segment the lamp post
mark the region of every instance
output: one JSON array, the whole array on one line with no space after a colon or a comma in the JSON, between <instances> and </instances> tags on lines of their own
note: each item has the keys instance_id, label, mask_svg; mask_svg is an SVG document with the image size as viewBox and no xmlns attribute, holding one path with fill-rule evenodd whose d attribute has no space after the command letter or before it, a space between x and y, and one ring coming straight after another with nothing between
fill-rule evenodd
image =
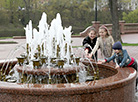
<instances>
[{"instance_id":1,"label":"lamp post","mask_svg":"<svg viewBox=\"0 0 138 102\"><path fill-rule=\"evenodd\" d=\"M99 0L95 0L94 6L95 4L94 8L95 6L94 10L95 8L95 18L93 22L92 23L93 27L95 27L95 28L98 33L98 30L100 26L100 21L97 21L97 1Z\"/></svg>"},{"instance_id":2,"label":"lamp post","mask_svg":"<svg viewBox=\"0 0 138 102\"><path fill-rule=\"evenodd\" d=\"M97 0L95 0L95 21L97 21Z\"/></svg>"}]
</instances>

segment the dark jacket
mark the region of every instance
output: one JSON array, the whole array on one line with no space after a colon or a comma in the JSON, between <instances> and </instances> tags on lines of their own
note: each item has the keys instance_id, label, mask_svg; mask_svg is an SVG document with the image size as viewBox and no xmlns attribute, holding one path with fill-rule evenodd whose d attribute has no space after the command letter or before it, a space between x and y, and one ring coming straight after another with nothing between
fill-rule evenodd
<instances>
[{"instance_id":1,"label":"dark jacket","mask_svg":"<svg viewBox=\"0 0 138 102\"><path fill-rule=\"evenodd\" d=\"M97 40L97 37L95 37L92 41L88 35L83 41L83 46L86 47L84 48L89 50L88 54L89 52L90 54L95 45ZM97 61L97 50L95 54L94 55L93 57L92 55L92 59L95 59L96 58ZM95 58L94 57L95 55Z\"/></svg>"},{"instance_id":2,"label":"dark jacket","mask_svg":"<svg viewBox=\"0 0 138 102\"><path fill-rule=\"evenodd\" d=\"M88 48L89 52L90 53L94 47L96 43L97 39L97 37L95 37L92 41L88 35L83 41L83 46L86 48L84 49Z\"/></svg>"}]
</instances>

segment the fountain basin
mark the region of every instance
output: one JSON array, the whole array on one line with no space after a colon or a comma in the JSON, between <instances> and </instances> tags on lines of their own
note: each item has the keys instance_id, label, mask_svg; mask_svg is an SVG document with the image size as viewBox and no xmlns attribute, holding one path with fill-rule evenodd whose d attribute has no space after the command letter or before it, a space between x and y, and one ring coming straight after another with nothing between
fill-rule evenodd
<instances>
[{"instance_id":1,"label":"fountain basin","mask_svg":"<svg viewBox=\"0 0 138 102\"><path fill-rule=\"evenodd\" d=\"M135 70L134 69L130 67L118 69L114 69L113 66L106 64L102 64L104 65L98 65L101 71L105 69L112 71L113 75L112 76L110 75L107 77L103 79L93 81L89 81L84 83L76 83L56 84L25 84L19 83L21 84L16 83L12 83L4 82L0 81L0 99L4 102L8 101L13 102L17 102L15 101L22 102L48 102L134 102L135 84L136 75L137 75ZM107 76L109 74L111 74L104 71L102 71L106 73L101 73Z\"/></svg>"}]
</instances>

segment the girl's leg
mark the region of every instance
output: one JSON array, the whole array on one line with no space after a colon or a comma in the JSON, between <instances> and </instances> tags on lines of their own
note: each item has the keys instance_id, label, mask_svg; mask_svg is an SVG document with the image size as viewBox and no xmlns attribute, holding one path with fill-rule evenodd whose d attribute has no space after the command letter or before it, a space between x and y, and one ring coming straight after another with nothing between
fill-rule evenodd
<instances>
[{"instance_id":1,"label":"girl's leg","mask_svg":"<svg viewBox=\"0 0 138 102\"><path fill-rule=\"evenodd\" d=\"M135 59L134 63L129 67L133 67L137 72L137 63Z\"/></svg>"},{"instance_id":2,"label":"girl's leg","mask_svg":"<svg viewBox=\"0 0 138 102\"><path fill-rule=\"evenodd\" d=\"M132 66L137 72L138 67L137 69L138 66L137 65L136 59L132 65ZM136 81L136 92L137 90L138 78L137 76Z\"/></svg>"}]
</instances>

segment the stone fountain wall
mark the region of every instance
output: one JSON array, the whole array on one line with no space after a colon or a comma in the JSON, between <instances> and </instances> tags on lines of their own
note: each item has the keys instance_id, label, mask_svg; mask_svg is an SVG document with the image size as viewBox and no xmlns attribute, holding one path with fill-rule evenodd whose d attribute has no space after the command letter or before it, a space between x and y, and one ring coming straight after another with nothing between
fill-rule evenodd
<instances>
[{"instance_id":1,"label":"stone fountain wall","mask_svg":"<svg viewBox=\"0 0 138 102\"><path fill-rule=\"evenodd\" d=\"M12 83L4 82L0 81L0 100L3 102L134 102L135 84L136 75L136 71L133 69L129 67L115 70L112 66L108 65L97 65L99 66L102 72L102 69L107 69L113 72L114 73L113 75L106 78L100 80L90 81L84 83L56 84L24 84ZM105 73L106 75L109 73Z\"/></svg>"}]
</instances>

